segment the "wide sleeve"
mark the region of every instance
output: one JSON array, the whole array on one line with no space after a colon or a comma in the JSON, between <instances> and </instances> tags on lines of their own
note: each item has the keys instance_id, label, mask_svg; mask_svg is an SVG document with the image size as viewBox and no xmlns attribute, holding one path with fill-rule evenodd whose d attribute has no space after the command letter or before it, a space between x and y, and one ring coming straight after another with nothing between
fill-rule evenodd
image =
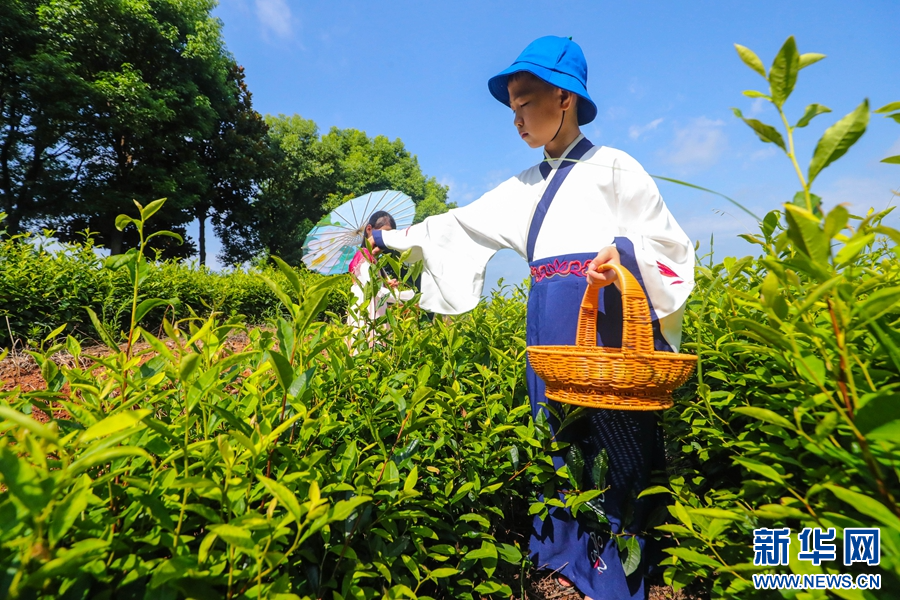
<instances>
[{"instance_id":1,"label":"wide sleeve","mask_svg":"<svg viewBox=\"0 0 900 600\"><path fill-rule=\"evenodd\" d=\"M350 271L352 283L351 287L351 291L354 301L348 308L348 324L354 327L360 327L364 322L366 299L365 289L369 285L371 278L371 273L370 264L364 259L360 261L355 261Z\"/></svg>"},{"instance_id":2,"label":"wide sleeve","mask_svg":"<svg viewBox=\"0 0 900 600\"><path fill-rule=\"evenodd\" d=\"M483 289L485 269L490 258L500 249L512 249L524 256L525 240L533 193L520 177L513 177L470 204L429 218L404 230L373 232L376 244L380 247L401 251L411 250L409 262L423 261L420 305L424 310L441 314L458 314L471 310L477 305Z\"/></svg>"},{"instance_id":3,"label":"wide sleeve","mask_svg":"<svg viewBox=\"0 0 900 600\"><path fill-rule=\"evenodd\" d=\"M636 160L624 154L616 160L613 178L616 194L616 208L619 236L627 237L633 244L637 260L648 297L659 320L663 335L676 351L681 341L682 318L686 302L694 286L694 272L695 258L693 245L665 204L655 183Z\"/></svg>"}]
</instances>

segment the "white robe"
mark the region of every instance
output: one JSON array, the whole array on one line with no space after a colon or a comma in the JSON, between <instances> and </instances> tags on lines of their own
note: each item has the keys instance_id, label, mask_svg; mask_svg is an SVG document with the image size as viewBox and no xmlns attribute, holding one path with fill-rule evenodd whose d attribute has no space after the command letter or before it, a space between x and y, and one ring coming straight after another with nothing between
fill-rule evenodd
<instances>
[{"instance_id":1,"label":"white robe","mask_svg":"<svg viewBox=\"0 0 900 600\"><path fill-rule=\"evenodd\" d=\"M377 319L385 315L389 305L412 299L416 295L414 290L401 290L381 285L374 297L367 300L366 291L371 284L375 265L364 258L358 262L351 271L352 281L351 292L354 297L355 301L348 309L347 324L354 328L354 332L367 327L371 328ZM374 331L370 330L368 335L371 346L374 342ZM382 327L386 330L390 328L385 323Z\"/></svg>"},{"instance_id":2,"label":"white robe","mask_svg":"<svg viewBox=\"0 0 900 600\"><path fill-rule=\"evenodd\" d=\"M535 243L533 260L575 253L595 253L612 244L615 237L626 237L632 242L648 296L659 320L662 334L676 352L680 343L682 319L685 303L694 285L694 247L666 206L655 183L637 161L623 151L596 145L570 170L548 210ZM400 251L412 250L409 261L423 260L420 306L426 310L443 314L459 314L475 308L481 296L487 262L499 249L513 249L527 260L526 247L531 220L544 191L566 156L584 136L578 136L558 160L544 155L553 170L545 181L536 165L509 179L470 204L427 219L404 230L380 232L383 246Z\"/></svg>"}]
</instances>

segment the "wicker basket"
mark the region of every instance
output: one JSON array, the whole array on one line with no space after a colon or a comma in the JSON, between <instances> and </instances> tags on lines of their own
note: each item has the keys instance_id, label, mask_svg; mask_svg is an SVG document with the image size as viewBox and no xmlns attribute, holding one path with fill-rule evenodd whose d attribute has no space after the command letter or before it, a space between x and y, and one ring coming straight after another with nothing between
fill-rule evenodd
<instances>
[{"instance_id":1,"label":"wicker basket","mask_svg":"<svg viewBox=\"0 0 900 600\"><path fill-rule=\"evenodd\" d=\"M642 287L628 270L618 265L604 265L600 270L612 269L617 272L623 299L623 348L596 347L596 318L600 285L592 284L588 286L581 305L575 346L531 346L527 348L529 360L534 371L546 384L546 397L560 402L588 407L624 410L660 410L673 406L671 393L686 381L694 369L698 357L655 350L649 308Z\"/></svg>"}]
</instances>

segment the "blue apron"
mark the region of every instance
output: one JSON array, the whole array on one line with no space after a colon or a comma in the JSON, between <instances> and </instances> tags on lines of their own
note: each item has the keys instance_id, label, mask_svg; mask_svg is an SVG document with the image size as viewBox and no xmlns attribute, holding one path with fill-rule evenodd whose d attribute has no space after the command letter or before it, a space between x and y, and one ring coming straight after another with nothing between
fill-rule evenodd
<instances>
[{"instance_id":1,"label":"blue apron","mask_svg":"<svg viewBox=\"0 0 900 600\"><path fill-rule=\"evenodd\" d=\"M613 533L640 533L651 511L659 505L659 496L651 496L635 501L637 493L649 486L651 471L666 467L661 432L657 413L595 409L585 409L584 417L558 434L558 441L578 444L585 459L585 472L590 473L593 462L603 448L607 451L609 463L606 482L609 488L601 501ZM642 551L641 564L633 574L626 578L615 539L589 529L581 516L573 518L569 510L555 507L544 521L535 516L529 547L531 558L537 568L557 572L571 581L584 594L598 600L643 599L650 592L643 583L649 564L645 537L637 535ZM580 304L587 286L586 269L597 253L568 254L535 261L533 257L534 245L550 203L574 163L564 162L544 193L530 225L527 250L532 277L527 310L527 345L574 345ZM616 286L608 286L600 290L597 324L597 344L602 346L621 347L622 325L622 302ZM546 398L544 382L535 374L529 362L526 373L533 418L543 412L555 435L559 422L552 413L561 413L563 406ZM623 237L614 239L622 264L643 284L631 241ZM656 350L673 351L661 334L658 318L650 306ZM584 138L569 154L569 158L579 159L593 146ZM565 464L561 455L552 457L556 470ZM543 163L540 168L545 177L550 173Z\"/></svg>"}]
</instances>

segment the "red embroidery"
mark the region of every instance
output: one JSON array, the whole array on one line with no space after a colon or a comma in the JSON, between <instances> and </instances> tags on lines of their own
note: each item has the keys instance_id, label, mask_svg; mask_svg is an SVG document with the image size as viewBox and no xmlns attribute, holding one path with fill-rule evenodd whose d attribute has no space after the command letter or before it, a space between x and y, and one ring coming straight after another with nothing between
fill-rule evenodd
<instances>
[{"instance_id":1,"label":"red embroidery","mask_svg":"<svg viewBox=\"0 0 900 600\"><path fill-rule=\"evenodd\" d=\"M546 278L558 275L563 276L571 275L586 276L587 270L590 264L590 260L581 261L577 260L567 261L559 261L558 259L550 263L536 267L531 267L531 274L535 282L539 282Z\"/></svg>"},{"instance_id":2,"label":"red embroidery","mask_svg":"<svg viewBox=\"0 0 900 600\"><path fill-rule=\"evenodd\" d=\"M678 278L679 276L669 267L658 261L657 260L657 264L661 274L666 277Z\"/></svg>"}]
</instances>

